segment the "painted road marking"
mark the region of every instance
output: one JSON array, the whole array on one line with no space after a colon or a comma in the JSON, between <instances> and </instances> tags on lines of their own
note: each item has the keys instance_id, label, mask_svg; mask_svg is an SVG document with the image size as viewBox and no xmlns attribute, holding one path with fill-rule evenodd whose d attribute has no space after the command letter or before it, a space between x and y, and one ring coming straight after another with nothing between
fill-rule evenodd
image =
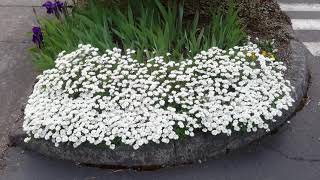
<instances>
[{"instance_id":1,"label":"painted road marking","mask_svg":"<svg viewBox=\"0 0 320 180\"><path fill-rule=\"evenodd\" d=\"M312 55L316 56L320 56L320 42L303 42L303 43L312 54Z\"/></svg>"},{"instance_id":2,"label":"painted road marking","mask_svg":"<svg viewBox=\"0 0 320 180\"><path fill-rule=\"evenodd\" d=\"M320 3L311 4L310 2L310 4L306 3L279 3L280 6L283 11L320 11Z\"/></svg>"},{"instance_id":3,"label":"painted road marking","mask_svg":"<svg viewBox=\"0 0 320 180\"><path fill-rule=\"evenodd\" d=\"M294 30L320 30L320 19L292 19L291 22L292 20L292 25Z\"/></svg>"},{"instance_id":4,"label":"painted road marking","mask_svg":"<svg viewBox=\"0 0 320 180\"><path fill-rule=\"evenodd\" d=\"M311 12L309 13L316 12L320 12L320 3L279 3L280 6L283 11L289 12L293 14L295 12ZM292 26L295 31L302 31L300 30L309 31L319 31L320 33L320 16L319 19L292 19ZM310 52L315 56L320 56L320 42L303 42L303 43Z\"/></svg>"}]
</instances>

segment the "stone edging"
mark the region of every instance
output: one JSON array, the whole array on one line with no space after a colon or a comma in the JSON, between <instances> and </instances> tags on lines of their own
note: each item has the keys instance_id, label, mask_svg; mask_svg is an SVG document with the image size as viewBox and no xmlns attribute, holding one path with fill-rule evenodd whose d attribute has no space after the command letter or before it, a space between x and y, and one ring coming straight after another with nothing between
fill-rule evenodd
<instances>
[{"instance_id":1,"label":"stone edging","mask_svg":"<svg viewBox=\"0 0 320 180\"><path fill-rule=\"evenodd\" d=\"M142 146L139 150L133 150L133 148L127 145L120 145L114 150L97 146L89 145L82 145L74 149L72 145L68 144L62 144L58 147L54 147L53 143L41 139L33 140L26 144L22 141L26 135L22 134L11 136L12 142L25 148L53 158L73 161L85 164L91 164L100 166L121 167L156 167L169 166L202 161L212 158L220 154L224 154L230 150L234 150L244 146L260 138L268 133L262 129L254 133L244 133L246 134L235 133L231 136L222 135L214 136L208 133L198 133L193 137L187 137L176 141L172 141L168 144L150 144ZM269 129L273 130L279 127L291 117L299 106L307 90L309 76L306 61L308 51L306 49L303 44L294 39L291 40L289 49L291 56L288 67L286 77L291 83L295 90L292 95L296 102L287 111L283 112L283 116L277 119L277 122L271 124Z\"/></svg>"}]
</instances>

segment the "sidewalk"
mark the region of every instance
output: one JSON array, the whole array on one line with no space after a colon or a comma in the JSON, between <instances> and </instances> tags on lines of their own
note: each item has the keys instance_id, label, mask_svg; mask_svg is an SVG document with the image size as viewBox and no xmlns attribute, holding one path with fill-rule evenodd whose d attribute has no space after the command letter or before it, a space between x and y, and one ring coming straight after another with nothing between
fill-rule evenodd
<instances>
[{"instance_id":1,"label":"sidewalk","mask_svg":"<svg viewBox=\"0 0 320 180\"><path fill-rule=\"evenodd\" d=\"M1 104L0 113L0 125L1 129L0 134L0 159L5 151L8 139L7 136L11 127L14 126L15 122L21 113L21 106L23 102L25 102L27 96L32 88L35 77L34 69L32 70L30 59L27 55L27 48L30 47L30 41L28 37L26 37L26 32L30 30L35 21L33 17L33 12L31 7L11 7L15 1L16 2L22 4L22 1L0 0L0 19L1 17L0 26L0 100ZM10 2L10 4L6 4L6 2Z\"/></svg>"},{"instance_id":2,"label":"sidewalk","mask_svg":"<svg viewBox=\"0 0 320 180\"><path fill-rule=\"evenodd\" d=\"M181 167L167 168L149 172L139 172L131 170L112 170L89 167L79 166L74 163L50 159L31 152L25 151L18 147L7 149L4 161L6 165L0 172L0 180L69 180L122 179L126 180L131 179L145 180L158 179L170 180L174 179L178 180L182 179L187 180L191 179L198 180L214 179L223 180L302 180L320 180L320 108L318 104L320 100L320 57L314 57L309 53L308 63L311 73L311 83L308 95L310 99L309 103L275 134L267 137L245 148L215 160L199 164L187 165ZM1 104L0 113L0 154L5 148L7 141L7 134L20 114L21 105L26 99L32 88L35 77L26 49L32 44L25 34L35 23L31 6L41 4L42 0L0 0L0 100ZM316 33L312 36L307 38L313 39L317 37Z\"/></svg>"}]
</instances>

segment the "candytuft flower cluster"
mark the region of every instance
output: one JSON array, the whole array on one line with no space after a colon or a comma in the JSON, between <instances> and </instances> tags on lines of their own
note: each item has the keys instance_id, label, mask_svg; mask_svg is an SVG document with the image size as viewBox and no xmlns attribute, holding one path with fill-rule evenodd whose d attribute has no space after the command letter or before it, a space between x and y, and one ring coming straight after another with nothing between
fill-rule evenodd
<instances>
[{"instance_id":1,"label":"candytuft flower cluster","mask_svg":"<svg viewBox=\"0 0 320 180\"><path fill-rule=\"evenodd\" d=\"M282 111L292 105L293 100L290 95L292 89L289 81L285 80L284 75L285 67L282 62L273 61L259 53L260 51L255 44L250 43L245 46L235 47L226 51L215 47L200 53L192 59L186 59L182 61L170 61L171 56L151 58L145 63L140 63L132 57L135 51L129 49L124 52L116 48L99 55L98 50L90 45L79 45L77 50L68 54L60 53L56 61L55 68L45 71L40 75L25 109L25 120L23 126L24 131L30 136L24 140L28 142L31 138L41 138L52 141L57 146L61 143L71 142L76 147L86 142L97 145L103 143L112 149L116 146L115 139L136 149L151 142L158 143L168 143L179 138L177 131L182 129L185 135L194 136L197 128L212 135L225 134L230 135L235 131L255 132L259 129L269 130L269 124L275 121L275 117L282 115ZM252 55L256 56L256 61L249 61L247 57Z\"/></svg>"}]
</instances>

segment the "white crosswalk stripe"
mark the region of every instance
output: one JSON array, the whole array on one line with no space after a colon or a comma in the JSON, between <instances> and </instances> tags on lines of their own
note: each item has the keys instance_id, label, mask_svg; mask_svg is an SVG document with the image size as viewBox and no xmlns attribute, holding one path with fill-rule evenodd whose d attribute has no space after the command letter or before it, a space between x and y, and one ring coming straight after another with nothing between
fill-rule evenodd
<instances>
[{"instance_id":1,"label":"white crosswalk stripe","mask_svg":"<svg viewBox=\"0 0 320 180\"><path fill-rule=\"evenodd\" d=\"M291 22L292 20L292 25L294 30L320 30L320 19L292 19Z\"/></svg>"},{"instance_id":2,"label":"white crosswalk stripe","mask_svg":"<svg viewBox=\"0 0 320 180\"><path fill-rule=\"evenodd\" d=\"M298 3L292 3L288 4L284 3L279 3L280 6L283 11L310 11L308 12L316 11L320 11L320 3L318 4L314 4Z\"/></svg>"},{"instance_id":3,"label":"white crosswalk stripe","mask_svg":"<svg viewBox=\"0 0 320 180\"><path fill-rule=\"evenodd\" d=\"M314 56L320 56L320 42L305 42L303 43Z\"/></svg>"},{"instance_id":4,"label":"white crosswalk stripe","mask_svg":"<svg viewBox=\"0 0 320 180\"><path fill-rule=\"evenodd\" d=\"M296 31L319 31L319 37L320 35L320 3L279 3L280 6L282 10L286 12L290 12L291 17L293 29ZM320 42L312 42L306 41L308 42L303 42L303 43L309 50L314 56L320 56ZM312 13L314 14L317 13L319 14L319 17L314 18L316 17L306 19L306 18L302 19L296 18L293 15L301 13L299 14L303 13L305 17L307 12L307 15L310 14L310 18Z\"/></svg>"}]
</instances>

